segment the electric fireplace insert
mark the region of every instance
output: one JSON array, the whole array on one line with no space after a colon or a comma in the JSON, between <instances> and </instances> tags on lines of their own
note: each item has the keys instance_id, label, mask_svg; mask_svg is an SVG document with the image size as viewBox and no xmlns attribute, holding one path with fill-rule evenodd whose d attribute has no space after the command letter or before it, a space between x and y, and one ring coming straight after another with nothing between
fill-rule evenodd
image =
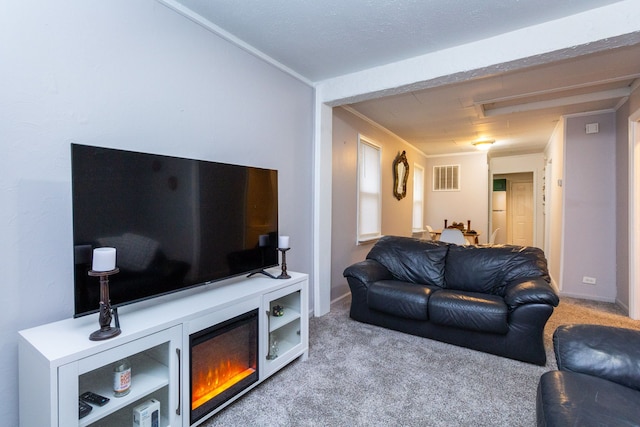
<instances>
[{"instance_id":1,"label":"electric fireplace insert","mask_svg":"<svg viewBox=\"0 0 640 427\"><path fill-rule=\"evenodd\" d=\"M211 412L259 380L258 363L258 310L256 309L190 335L190 363L191 397L190 420L192 424Z\"/></svg>"}]
</instances>

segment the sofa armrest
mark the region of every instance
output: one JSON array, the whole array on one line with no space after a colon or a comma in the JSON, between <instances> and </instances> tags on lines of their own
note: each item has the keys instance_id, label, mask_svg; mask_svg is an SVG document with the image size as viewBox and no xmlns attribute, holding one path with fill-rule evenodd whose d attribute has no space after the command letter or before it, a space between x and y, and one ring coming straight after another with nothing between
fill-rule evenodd
<instances>
[{"instance_id":1,"label":"sofa armrest","mask_svg":"<svg viewBox=\"0 0 640 427\"><path fill-rule=\"evenodd\" d=\"M640 330L636 330L598 325L579 324L577 325L560 325L554 333L553 342L558 369L582 373L606 379L640 391Z\"/></svg>"},{"instance_id":2,"label":"sofa armrest","mask_svg":"<svg viewBox=\"0 0 640 427\"><path fill-rule=\"evenodd\" d=\"M351 277L357 279L365 285L381 280L386 280L393 279L392 273L383 265L376 261L371 259L367 259L356 263L346 268L342 275L348 279Z\"/></svg>"},{"instance_id":3,"label":"sofa armrest","mask_svg":"<svg viewBox=\"0 0 640 427\"><path fill-rule=\"evenodd\" d=\"M507 285L504 296L505 302L510 309L516 308L518 306L526 304L545 304L555 306L559 305L559 298L556 292L548 282L542 278L533 278L531 279L515 281Z\"/></svg>"}]
</instances>

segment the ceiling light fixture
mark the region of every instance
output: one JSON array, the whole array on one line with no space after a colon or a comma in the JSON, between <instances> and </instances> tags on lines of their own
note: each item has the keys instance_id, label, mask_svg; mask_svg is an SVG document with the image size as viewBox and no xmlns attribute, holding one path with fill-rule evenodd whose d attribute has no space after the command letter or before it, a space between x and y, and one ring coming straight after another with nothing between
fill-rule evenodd
<instances>
[{"instance_id":1,"label":"ceiling light fixture","mask_svg":"<svg viewBox=\"0 0 640 427\"><path fill-rule=\"evenodd\" d=\"M484 141L479 141L472 144L478 149L481 150L488 150L495 141L496 140L482 140Z\"/></svg>"}]
</instances>

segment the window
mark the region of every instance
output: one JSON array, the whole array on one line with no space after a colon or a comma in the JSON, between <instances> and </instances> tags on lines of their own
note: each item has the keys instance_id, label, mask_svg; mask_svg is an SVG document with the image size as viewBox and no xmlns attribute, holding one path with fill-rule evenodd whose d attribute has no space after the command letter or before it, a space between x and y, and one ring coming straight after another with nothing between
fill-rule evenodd
<instances>
[{"instance_id":1,"label":"window","mask_svg":"<svg viewBox=\"0 0 640 427\"><path fill-rule=\"evenodd\" d=\"M446 165L444 166L434 166L433 171L433 191L460 191L460 165Z\"/></svg>"},{"instance_id":2,"label":"window","mask_svg":"<svg viewBox=\"0 0 640 427\"><path fill-rule=\"evenodd\" d=\"M423 225L424 211L424 168L414 163L413 190L413 213L412 228L414 232L418 232L423 231L424 227Z\"/></svg>"},{"instance_id":3,"label":"window","mask_svg":"<svg viewBox=\"0 0 640 427\"><path fill-rule=\"evenodd\" d=\"M358 242L362 242L375 239L381 237L381 147L359 135L358 146L358 197L357 238Z\"/></svg>"}]
</instances>

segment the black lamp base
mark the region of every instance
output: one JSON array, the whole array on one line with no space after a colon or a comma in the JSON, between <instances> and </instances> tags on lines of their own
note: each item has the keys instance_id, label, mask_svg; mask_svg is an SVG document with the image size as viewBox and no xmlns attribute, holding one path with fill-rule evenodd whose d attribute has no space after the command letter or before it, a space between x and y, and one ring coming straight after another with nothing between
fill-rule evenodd
<instances>
[{"instance_id":1,"label":"black lamp base","mask_svg":"<svg viewBox=\"0 0 640 427\"><path fill-rule=\"evenodd\" d=\"M119 321L117 315L117 310L111 308L109 296L109 281L108 277L119 272L118 268L108 271L95 271L91 270L88 272L89 276L98 277L100 278L100 298L99 321L100 329L90 334L89 339L93 341L97 341L104 340L115 337L121 333L119 326ZM116 319L116 327L111 327L111 321L114 314Z\"/></svg>"},{"instance_id":2,"label":"black lamp base","mask_svg":"<svg viewBox=\"0 0 640 427\"><path fill-rule=\"evenodd\" d=\"M90 334L89 339L93 341L99 341L109 339L115 337L121 333L121 329L116 327L109 327L105 329L100 329Z\"/></svg>"},{"instance_id":3,"label":"black lamp base","mask_svg":"<svg viewBox=\"0 0 640 427\"><path fill-rule=\"evenodd\" d=\"M286 252L291 248L278 248L278 249L282 254L282 263L281 261L282 267L281 265L282 269L281 275L277 276L277 279L288 279L292 277L287 273L286 254Z\"/></svg>"}]
</instances>

